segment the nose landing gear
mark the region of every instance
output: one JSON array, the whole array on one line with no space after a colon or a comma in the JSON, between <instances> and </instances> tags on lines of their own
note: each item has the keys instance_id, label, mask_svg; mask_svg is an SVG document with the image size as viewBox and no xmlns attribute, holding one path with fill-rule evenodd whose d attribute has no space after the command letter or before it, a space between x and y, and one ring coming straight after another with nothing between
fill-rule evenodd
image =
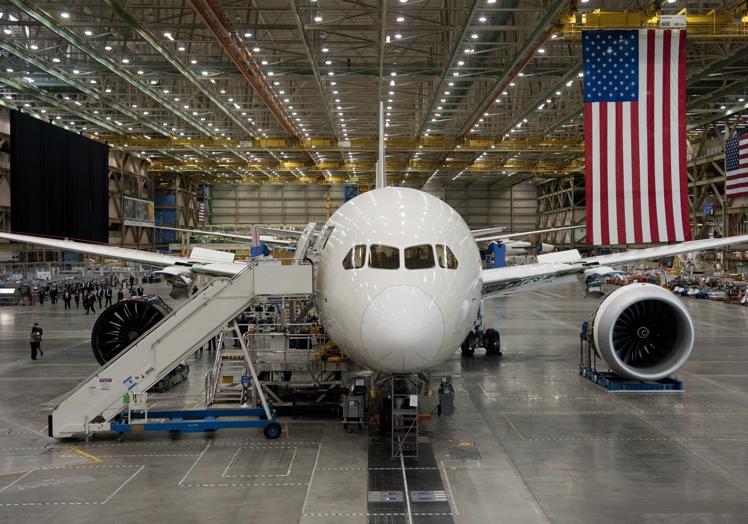
<instances>
[{"instance_id":1,"label":"nose landing gear","mask_svg":"<svg viewBox=\"0 0 748 524\"><path fill-rule=\"evenodd\" d=\"M476 348L479 346L485 348L487 355L496 356L501 356L500 335L498 331L494 329L481 330L476 329L468 333L461 346L461 350L462 356L466 357L473 356Z\"/></svg>"}]
</instances>

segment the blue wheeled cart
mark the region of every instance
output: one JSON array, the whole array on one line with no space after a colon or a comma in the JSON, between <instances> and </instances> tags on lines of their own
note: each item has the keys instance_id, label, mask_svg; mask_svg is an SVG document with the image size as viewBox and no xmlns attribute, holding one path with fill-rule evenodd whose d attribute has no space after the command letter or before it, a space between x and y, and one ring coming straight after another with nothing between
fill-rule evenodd
<instances>
[{"instance_id":1,"label":"blue wheeled cart","mask_svg":"<svg viewBox=\"0 0 748 524\"><path fill-rule=\"evenodd\" d=\"M282 428L276 420L276 411L270 406L271 417L268 419L263 408L239 408L161 411L147 411L133 410L124 413L111 423L111 431L118 433L121 441L126 433L152 431L165 431L177 433L212 432L222 429L231 428L235 429L244 428L262 428L266 439L276 439L282 434Z\"/></svg>"}]
</instances>

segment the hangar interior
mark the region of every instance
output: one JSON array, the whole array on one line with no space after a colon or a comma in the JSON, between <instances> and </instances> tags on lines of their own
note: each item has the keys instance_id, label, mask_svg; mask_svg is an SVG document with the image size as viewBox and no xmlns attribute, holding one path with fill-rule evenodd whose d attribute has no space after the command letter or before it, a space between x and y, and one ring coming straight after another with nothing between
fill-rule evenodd
<instances>
[{"instance_id":1,"label":"hangar interior","mask_svg":"<svg viewBox=\"0 0 748 524\"><path fill-rule=\"evenodd\" d=\"M728 195L726 146L746 128L748 84L748 14L745 2L564 0L249 0L0 1L0 232L44 234L26 228L27 219L41 223L47 234L179 258L198 247L230 252L236 261L268 260L283 268L269 283L254 279L251 302L239 316L215 312L216 327L198 334L175 323L195 299L171 297L178 274L158 274L161 266L17 241L0 243L0 516L14 522L160 519L198 523L213 519L289 522L744 522L748 507L747 359L744 354L748 317L748 243L628 264L613 275L487 299L481 311L486 353L455 345L452 357L401 389L340 353L319 321L310 290L294 291L292 270L325 234L324 224L348 202L374 193L381 121L388 186L417 189L450 206L471 229L526 236L479 244L484 269L537 263L546 254L575 249L588 257L650 247L646 242L597 245L588 242L582 39L584 30L686 29L685 94L688 218L692 239L705 241L748 233L748 197ZM180 417L168 433L149 433L128 419L126 432L89 431L75 439L52 439L51 413L86 387L89 374L148 337L164 317L187 341L147 395L151 412L263 405L267 398L278 410L279 438L266 439L260 427L189 433ZM672 375L679 387L614 393L580 375L581 368L606 368L604 358L590 354L579 328L613 292L642 281L665 288L686 314L693 333L693 355ZM79 138L102 152L87 188L58 193L30 177L32 167L82 180ZM199 274L181 285L206 300L231 291L221 279ZM44 328L43 358L29 360L29 330L35 321ZM14 133L26 119L53 137L39 150L34 133ZM131 315L151 318L132 329L115 303L140 303ZM100 322L116 322L122 340L111 350ZM399 430L418 453L393 453ZM97 215L96 220L56 217L70 208ZM92 231L54 233L57 219ZM137 395L122 404L128 417L140 407ZM91 191L100 211L76 202ZM410 413L395 399L416 393ZM62 307L64 289L75 297L75 307ZM383 398L392 399L390 421L381 409ZM29 172L10 161L25 156ZM92 315L84 302L93 293ZM97 391L110 390L98 377Z\"/></svg>"}]
</instances>

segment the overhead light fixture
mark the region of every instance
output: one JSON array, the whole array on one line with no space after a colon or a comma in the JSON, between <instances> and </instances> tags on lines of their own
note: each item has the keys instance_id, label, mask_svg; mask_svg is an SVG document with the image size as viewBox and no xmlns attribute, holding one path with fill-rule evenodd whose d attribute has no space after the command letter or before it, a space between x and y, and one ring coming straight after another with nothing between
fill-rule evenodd
<instances>
[{"instance_id":1,"label":"overhead light fixture","mask_svg":"<svg viewBox=\"0 0 748 524\"><path fill-rule=\"evenodd\" d=\"M70 18L70 14L67 12L61 12L60 14L61 18L65 19L69 19Z\"/></svg>"},{"instance_id":2,"label":"overhead light fixture","mask_svg":"<svg viewBox=\"0 0 748 524\"><path fill-rule=\"evenodd\" d=\"M401 23L404 22L405 18L402 16L398 16L396 19L396 21Z\"/></svg>"},{"instance_id":3,"label":"overhead light fixture","mask_svg":"<svg viewBox=\"0 0 748 524\"><path fill-rule=\"evenodd\" d=\"M169 40L172 41L174 41L174 38L171 32L164 32L163 35L165 37Z\"/></svg>"},{"instance_id":4,"label":"overhead light fixture","mask_svg":"<svg viewBox=\"0 0 748 524\"><path fill-rule=\"evenodd\" d=\"M94 33L90 30L85 30L84 33L86 36L92 36L93 34Z\"/></svg>"},{"instance_id":5,"label":"overhead light fixture","mask_svg":"<svg viewBox=\"0 0 748 524\"><path fill-rule=\"evenodd\" d=\"M317 22L322 22L323 19L321 15L317 15L314 17L314 21Z\"/></svg>"},{"instance_id":6,"label":"overhead light fixture","mask_svg":"<svg viewBox=\"0 0 748 524\"><path fill-rule=\"evenodd\" d=\"M253 50L254 53L257 53L261 52L261 48L259 47L254 47Z\"/></svg>"},{"instance_id":7,"label":"overhead light fixture","mask_svg":"<svg viewBox=\"0 0 748 524\"><path fill-rule=\"evenodd\" d=\"M121 61L124 64L128 64L130 62L128 58L122 58Z\"/></svg>"},{"instance_id":8,"label":"overhead light fixture","mask_svg":"<svg viewBox=\"0 0 748 524\"><path fill-rule=\"evenodd\" d=\"M250 38L252 37L252 33L250 32L246 32L244 35L245 38Z\"/></svg>"}]
</instances>

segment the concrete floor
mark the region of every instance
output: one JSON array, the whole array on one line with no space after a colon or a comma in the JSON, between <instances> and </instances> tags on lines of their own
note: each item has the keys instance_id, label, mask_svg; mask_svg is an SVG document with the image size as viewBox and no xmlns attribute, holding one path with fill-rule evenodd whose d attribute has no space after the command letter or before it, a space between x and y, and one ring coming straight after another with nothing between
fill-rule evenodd
<instances>
[{"instance_id":1,"label":"concrete floor","mask_svg":"<svg viewBox=\"0 0 748 524\"><path fill-rule=\"evenodd\" d=\"M579 326L597 304L577 286L566 285L487 302L488 323L502 330L503 360L480 355L463 361L457 353L442 371L451 370L457 391L457 414L421 426L433 452L432 469L438 474L449 502L447 515L431 516L413 501L410 512L414 522L508 523L745 523L748 513L748 308L686 299L698 330L697 347L680 375L686 382L685 394L611 394L598 389L577 375ZM189 434L176 439L161 434L135 435L119 444L113 436L99 435L91 442L58 442L45 436L46 416L59 398L97 367L88 344L94 317L48 305L0 309L0 522L98 523L102 520L172 522L407 522L407 514L368 514L370 442L366 433L348 434L333 420L284 420L285 433L278 441L267 441L256 431L219 431L213 438ZM151 396L157 407L194 407L202 402L203 371L210 365L208 356L191 360L191 378L168 393ZM44 328L44 358L34 362L29 359L28 334L32 321L39 320Z\"/></svg>"}]
</instances>

